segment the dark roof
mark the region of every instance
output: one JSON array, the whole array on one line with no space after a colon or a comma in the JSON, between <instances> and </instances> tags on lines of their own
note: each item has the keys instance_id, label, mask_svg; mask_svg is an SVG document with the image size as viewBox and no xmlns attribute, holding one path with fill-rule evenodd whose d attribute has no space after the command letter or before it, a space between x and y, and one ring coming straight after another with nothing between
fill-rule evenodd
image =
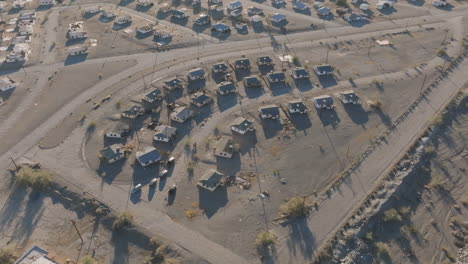
<instances>
[{"instance_id":1,"label":"dark roof","mask_svg":"<svg viewBox=\"0 0 468 264\"><path fill-rule=\"evenodd\" d=\"M306 78L310 76L310 74L307 69L303 68L295 68L293 71L293 75Z\"/></svg>"},{"instance_id":2,"label":"dark roof","mask_svg":"<svg viewBox=\"0 0 468 264\"><path fill-rule=\"evenodd\" d=\"M242 8L242 2L238 1L232 1L234 2L229 2L231 3L227 4L227 8L232 10L234 9L238 9Z\"/></svg>"},{"instance_id":3,"label":"dark roof","mask_svg":"<svg viewBox=\"0 0 468 264\"><path fill-rule=\"evenodd\" d=\"M257 58L257 62L260 64L264 64L271 63L274 61L270 58L272 57L266 56L260 56L258 57Z\"/></svg>"},{"instance_id":4,"label":"dark roof","mask_svg":"<svg viewBox=\"0 0 468 264\"><path fill-rule=\"evenodd\" d=\"M332 97L327 95L323 95L323 96L316 97L315 96L314 101L321 105L325 106L329 106L333 105L333 99Z\"/></svg>"},{"instance_id":5,"label":"dark roof","mask_svg":"<svg viewBox=\"0 0 468 264\"><path fill-rule=\"evenodd\" d=\"M307 9L308 7L305 3L297 1L294 1L292 5L293 5L293 8L301 10Z\"/></svg>"},{"instance_id":6,"label":"dark roof","mask_svg":"<svg viewBox=\"0 0 468 264\"><path fill-rule=\"evenodd\" d=\"M271 80L285 80L286 78L286 76L284 72L273 72L268 74L268 78Z\"/></svg>"},{"instance_id":7,"label":"dark roof","mask_svg":"<svg viewBox=\"0 0 468 264\"><path fill-rule=\"evenodd\" d=\"M253 122L249 121L249 120L242 117L237 117L231 124L231 126L237 127L238 129L242 129L244 130L253 125Z\"/></svg>"},{"instance_id":8,"label":"dark roof","mask_svg":"<svg viewBox=\"0 0 468 264\"><path fill-rule=\"evenodd\" d=\"M261 85L261 82L259 78L255 76L251 76L249 77L244 77L244 81L247 86L257 86Z\"/></svg>"},{"instance_id":9,"label":"dark roof","mask_svg":"<svg viewBox=\"0 0 468 264\"><path fill-rule=\"evenodd\" d=\"M174 109L171 115L177 116L179 119L183 119L184 120L191 116L192 115L192 111L187 107L179 107L175 109Z\"/></svg>"},{"instance_id":10,"label":"dark roof","mask_svg":"<svg viewBox=\"0 0 468 264\"><path fill-rule=\"evenodd\" d=\"M359 101L359 97L357 95L354 91L350 90L351 91L345 91L340 93L341 96L346 99L346 100L355 102Z\"/></svg>"},{"instance_id":11,"label":"dark roof","mask_svg":"<svg viewBox=\"0 0 468 264\"><path fill-rule=\"evenodd\" d=\"M330 9L325 7L320 7L322 8L317 9L317 13L320 14L325 15L323 14L328 14L330 13Z\"/></svg>"},{"instance_id":12,"label":"dark roof","mask_svg":"<svg viewBox=\"0 0 468 264\"><path fill-rule=\"evenodd\" d=\"M204 93L196 93L191 99L191 101L197 104L203 104L211 100L211 97L210 97Z\"/></svg>"},{"instance_id":13,"label":"dark roof","mask_svg":"<svg viewBox=\"0 0 468 264\"><path fill-rule=\"evenodd\" d=\"M228 92L235 91L236 89L236 87L234 83L230 82L222 82L218 87L219 90L223 92Z\"/></svg>"},{"instance_id":14,"label":"dark roof","mask_svg":"<svg viewBox=\"0 0 468 264\"><path fill-rule=\"evenodd\" d=\"M199 17L195 19L195 23L200 24L205 24L209 22L210 20L210 16L208 15L200 15Z\"/></svg>"},{"instance_id":15,"label":"dark roof","mask_svg":"<svg viewBox=\"0 0 468 264\"><path fill-rule=\"evenodd\" d=\"M213 71L226 71L230 68L226 65L228 64L222 63L215 63L217 64L213 64L212 67Z\"/></svg>"},{"instance_id":16,"label":"dark roof","mask_svg":"<svg viewBox=\"0 0 468 264\"><path fill-rule=\"evenodd\" d=\"M191 76L204 76L205 74L205 73L204 69L200 68L195 68L197 69L194 69L188 72L190 73L187 73Z\"/></svg>"},{"instance_id":17,"label":"dark roof","mask_svg":"<svg viewBox=\"0 0 468 264\"><path fill-rule=\"evenodd\" d=\"M221 32L225 32L230 30L230 27L228 25L221 23L217 23L219 24L216 24L212 26L212 30L215 30Z\"/></svg>"},{"instance_id":18,"label":"dark roof","mask_svg":"<svg viewBox=\"0 0 468 264\"><path fill-rule=\"evenodd\" d=\"M279 109L276 105L265 105L267 106L260 107L259 110L260 111L262 115L266 115L277 116L280 114Z\"/></svg>"},{"instance_id":19,"label":"dark roof","mask_svg":"<svg viewBox=\"0 0 468 264\"><path fill-rule=\"evenodd\" d=\"M277 13L271 16L271 18L272 21L281 21L286 19L286 15L280 14L281 13Z\"/></svg>"},{"instance_id":20,"label":"dark roof","mask_svg":"<svg viewBox=\"0 0 468 264\"><path fill-rule=\"evenodd\" d=\"M175 78L174 79L164 82L165 85L169 87L177 87L182 85L183 83L183 81L181 79Z\"/></svg>"},{"instance_id":21,"label":"dark roof","mask_svg":"<svg viewBox=\"0 0 468 264\"><path fill-rule=\"evenodd\" d=\"M184 17L182 16L186 16L188 15L184 12L180 10L174 9L171 11L171 14L174 16L180 17L180 16Z\"/></svg>"},{"instance_id":22,"label":"dark roof","mask_svg":"<svg viewBox=\"0 0 468 264\"><path fill-rule=\"evenodd\" d=\"M314 68L318 71L323 72L333 72L333 67L330 65L320 65L322 66L317 66Z\"/></svg>"},{"instance_id":23,"label":"dark roof","mask_svg":"<svg viewBox=\"0 0 468 264\"><path fill-rule=\"evenodd\" d=\"M203 175L201 179L199 181L197 185L210 191L214 191L221 183L221 179L225 176L223 174L218 172L218 171L212 169Z\"/></svg>"},{"instance_id":24,"label":"dark roof","mask_svg":"<svg viewBox=\"0 0 468 264\"><path fill-rule=\"evenodd\" d=\"M288 107L289 109L293 109L302 111L307 109L306 105L300 100L293 100L288 102Z\"/></svg>"},{"instance_id":25,"label":"dark roof","mask_svg":"<svg viewBox=\"0 0 468 264\"><path fill-rule=\"evenodd\" d=\"M159 161L161 157L161 155L159 151L155 148L154 147L150 147L141 152L137 152L136 154L136 158L139 162L140 164L144 165L148 163L149 162Z\"/></svg>"},{"instance_id":26,"label":"dark roof","mask_svg":"<svg viewBox=\"0 0 468 264\"><path fill-rule=\"evenodd\" d=\"M247 10L249 16L257 15L262 14L263 14L263 9L255 7L249 7Z\"/></svg>"},{"instance_id":27,"label":"dark roof","mask_svg":"<svg viewBox=\"0 0 468 264\"><path fill-rule=\"evenodd\" d=\"M151 100L155 100L161 97L162 95L162 93L160 89L156 89L154 90L149 93L145 95L145 98L149 98Z\"/></svg>"},{"instance_id":28,"label":"dark roof","mask_svg":"<svg viewBox=\"0 0 468 264\"><path fill-rule=\"evenodd\" d=\"M153 136L169 138L173 136L176 132L177 129L174 127L164 125L160 125L155 128L155 135Z\"/></svg>"},{"instance_id":29,"label":"dark roof","mask_svg":"<svg viewBox=\"0 0 468 264\"><path fill-rule=\"evenodd\" d=\"M114 144L105 148L100 151L100 155L107 160L111 160L112 159L117 158L123 155L123 151L122 153L121 150L123 147L123 145L121 144Z\"/></svg>"},{"instance_id":30,"label":"dark roof","mask_svg":"<svg viewBox=\"0 0 468 264\"><path fill-rule=\"evenodd\" d=\"M132 116L135 116L142 113L144 111L143 107L142 107L138 105L133 105L131 108L123 112L124 114Z\"/></svg>"},{"instance_id":31,"label":"dark roof","mask_svg":"<svg viewBox=\"0 0 468 264\"><path fill-rule=\"evenodd\" d=\"M349 21L359 20L363 18L362 16L356 13L350 13L352 14L348 14L344 15L344 18Z\"/></svg>"},{"instance_id":32,"label":"dark roof","mask_svg":"<svg viewBox=\"0 0 468 264\"><path fill-rule=\"evenodd\" d=\"M250 65L250 60L246 58L243 58L235 60L234 64L236 65L234 66L241 67L249 67Z\"/></svg>"},{"instance_id":33,"label":"dark roof","mask_svg":"<svg viewBox=\"0 0 468 264\"><path fill-rule=\"evenodd\" d=\"M132 21L132 18L129 16L120 16L116 18L114 22L114 23L118 24L122 24L127 23L130 21Z\"/></svg>"}]
</instances>

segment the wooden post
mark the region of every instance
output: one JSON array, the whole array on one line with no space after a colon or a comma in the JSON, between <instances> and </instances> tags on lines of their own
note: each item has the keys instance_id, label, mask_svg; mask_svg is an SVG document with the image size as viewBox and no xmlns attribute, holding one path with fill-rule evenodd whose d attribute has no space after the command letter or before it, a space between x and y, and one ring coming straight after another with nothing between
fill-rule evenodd
<instances>
[{"instance_id":1,"label":"wooden post","mask_svg":"<svg viewBox=\"0 0 468 264\"><path fill-rule=\"evenodd\" d=\"M16 170L18 170L19 169L17 165L12 157L10 157L11 160L14 165Z\"/></svg>"},{"instance_id":2,"label":"wooden post","mask_svg":"<svg viewBox=\"0 0 468 264\"><path fill-rule=\"evenodd\" d=\"M84 243L84 241L78 229L74 220L71 220L72 223L76 231L77 232L82 243Z\"/></svg>"}]
</instances>

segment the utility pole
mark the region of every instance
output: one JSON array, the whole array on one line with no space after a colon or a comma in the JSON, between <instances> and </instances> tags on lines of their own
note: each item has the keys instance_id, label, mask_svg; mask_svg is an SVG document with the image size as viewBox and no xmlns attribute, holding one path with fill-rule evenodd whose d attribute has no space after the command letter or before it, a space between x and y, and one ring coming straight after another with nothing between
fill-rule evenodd
<instances>
[{"instance_id":1,"label":"utility pole","mask_svg":"<svg viewBox=\"0 0 468 264\"><path fill-rule=\"evenodd\" d=\"M370 57L371 43L371 39L369 39L369 43L368 54L367 55L369 59Z\"/></svg>"},{"instance_id":2,"label":"utility pole","mask_svg":"<svg viewBox=\"0 0 468 264\"><path fill-rule=\"evenodd\" d=\"M420 91L421 96L422 94L423 90L427 76L427 73L426 73L423 80Z\"/></svg>"},{"instance_id":3,"label":"utility pole","mask_svg":"<svg viewBox=\"0 0 468 264\"><path fill-rule=\"evenodd\" d=\"M17 165L12 157L10 157L11 160L14 165L16 170L18 170L18 166Z\"/></svg>"},{"instance_id":4,"label":"utility pole","mask_svg":"<svg viewBox=\"0 0 468 264\"><path fill-rule=\"evenodd\" d=\"M326 60L326 64L328 64L328 60L329 52L330 49L328 45L327 46Z\"/></svg>"},{"instance_id":5,"label":"utility pole","mask_svg":"<svg viewBox=\"0 0 468 264\"><path fill-rule=\"evenodd\" d=\"M142 71L142 77L144 84L144 90L148 89L147 88L147 87L144 74L143 73Z\"/></svg>"},{"instance_id":6,"label":"utility pole","mask_svg":"<svg viewBox=\"0 0 468 264\"><path fill-rule=\"evenodd\" d=\"M197 30L196 35L197 33L197 60L201 59L200 58L200 45L199 34Z\"/></svg>"},{"instance_id":7,"label":"utility pole","mask_svg":"<svg viewBox=\"0 0 468 264\"><path fill-rule=\"evenodd\" d=\"M84 243L84 241L78 229L74 220L71 220L72 223L76 231L77 232L82 243Z\"/></svg>"},{"instance_id":8,"label":"utility pole","mask_svg":"<svg viewBox=\"0 0 468 264\"><path fill-rule=\"evenodd\" d=\"M306 195L301 196L303 197L302 208L302 213L304 217L306 213L305 211L305 207Z\"/></svg>"}]
</instances>

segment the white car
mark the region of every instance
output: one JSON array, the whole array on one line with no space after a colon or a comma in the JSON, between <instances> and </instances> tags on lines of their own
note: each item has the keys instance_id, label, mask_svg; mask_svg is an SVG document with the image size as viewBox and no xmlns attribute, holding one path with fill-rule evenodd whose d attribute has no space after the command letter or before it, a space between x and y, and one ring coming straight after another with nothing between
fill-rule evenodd
<instances>
[{"instance_id":1,"label":"white car","mask_svg":"<svg viewBox=\"0 0 468 264\"><path fill-rule=\"evenodd\" d=\"M161 171L159 176L161 177L166 176L166 174L169 172L167 171L169 170L165 169Z\"/></svg>"},{"instance_id":2,"label":"white car","mask_svg":"<svg viewBox=\"0 0 468 264\"><path fill-rule=\"evenodd\" d=\"M448 3L446 1L440 0L438 0L433 2L432 1L432 5L436 7L443 7L447 6Z\"/></svg>"},{"instance_id":3,"label":"white car","mask_svg":"<svg viewBox=\"0 0 468 264\"><path fill-rule=\"evenodd\" d=\"M377 4L376 8L380 10L386 8L393 7L394 3L395 2L389 1L379 1Z\"/></svg>"},{"instance_id":4,"label":"white car","mask_svg":"<svg viewBox=\"0 0 468 264\"><path fill-rule=\"evenodd\" d=\"M155 185L157 182L157 178L153 178L149 183L150 186Z\"/></svg>"},{"instance_id":5,"label":"white car","mask_svg":"<svg viewBox=\"0 0 468 264\"><path fill-rule=\"evenodd\" d=\"M142 184L138 184L135 186L134 187L131 191L132 194L137 192L141 190L142 186Z\"/></svg>"}]
</instances>

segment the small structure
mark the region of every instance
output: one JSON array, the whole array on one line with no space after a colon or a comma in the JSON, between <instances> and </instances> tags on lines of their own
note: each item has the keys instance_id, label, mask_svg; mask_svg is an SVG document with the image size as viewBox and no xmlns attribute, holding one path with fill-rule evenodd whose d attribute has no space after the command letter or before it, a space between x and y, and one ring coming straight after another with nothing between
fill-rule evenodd
<instances>
[{"instance_id":1,"label":"small structure","mask_svg":"<svg viewBox=\"0 0 468 264\"><path fill-rule=\"evenodd\" d=\"M18 20L32 20L36 19L36 12L33 10L27 10L29 11L24 11L19 13Z\"/></svg>"},{"instance_id":2,"label":"small structure","mask_svg":"<svg viewBox=\"0 0 468 264\"><path fill-rule=\"evenodd\" d=\"M272 5L277 6L286 5L286 0L271 0L272 4Z\"/></svg>"},{"instance_id":3,"label":"small structure","mask_svg":"<svg viewBox=\"0 0 468 264\"><path fill-rule=\"evenodd\" d=\"M2 76L1 78L0 76L0 91L5 92L6 92L12 89L15 89L17 86L16 82L10 78L6 76Z\"/></svg>"},{"instance_id":4,"label":"small structure","mask_svg":"<svg viewBox=\"0 0 468 264\"><path fill-rule=\"evenodd\" d=\"M198 180L197 186L198 186L205 189L209 191L213 191L219 186L222 184L222 180L224 177L224 175L215 170L212 169L203 175L199 181Z\"/></svg>"},{"instance_id":5,"label":"small structure","mask_svg":"<svg viewBox=\"0 0 468 264\"><path fill-rule=\"evenodd\" d=\"M40 5L38 6L48 6L53 5L55 4L55 0L39 0L38 4Z\"/></svg>"},{"instance_id":6,"label":"small structure","mask_svg":"<svg viewBox=\"0 0 468 264\"><path fill-rule=\"evenodd\" d=\"M333 74L333 67L329 65L320 65L322 66L318 66L314 67L314 70L317 75L321 76L325 75L329 75Z\"/></svg>"},{"instance_id":7,"label":"small structure","mask_svg":"<svg viewBox=\"0 0 468 264\"><path fill-rule=\"evenodd\" d=\"M137 5L144 7L146 7L154 5L151 0L137 0Z\"/></svg>"},{"instance_id":8,"label":"small structure","mask_svg":"<svg viewBox=\"0 0 468 264\"><path fill-rule=\"evenodd\" d=\"M251 21L253 24L257 23L261 23L263 19L263 17L259 15L255 15L251 17Z\"/></svg>"},{"instance_id":9,"label":"small structure","mask_svg":"<svg viewBox=\"0 0 468 264\"><path fill-rule=\"evenodd\" d=\"M165 125L160 125L155 128L155 133L153 137L153 138L155 141L168 142L175 137L177 129L174 127L169 126Z\"/></svg>"},{"instance_id":10,"label":"small structure","mask_svg":"<svg viewBox=\"0 0 468 264\"><path fill-rule=\"evenodd\" d=\"M257 64L260 66L269 66L274 65L272 58L268 56L261 56L257 57Z\"/></svg>"},{"instance_id":11,"label":"small structure","mask_svg":"<svg viewBox=\"0 0 468 264\"><path fill-rule=\"evenodd\" d=\"M243 58L235 60L234 64L234 68L237 69L249 69L251 68L251 64L249 59L247 58Z\"/></svg>"},{"instance_id":12,"label":"small structure","mask_svg":"<svg viewBox=\"0 0 468 264\"><path fill-rule=\"evenodd\" d=\"M243 7L242 2L238 1L234 1L230 2L230 3L226 5L227 10L231 10L242 9Z\"/></svg>"},{"instance_id":13,"label":"small structure","mask_svg":"<svg viewBox=\"0 0 468 264\"><path fill-rule=\"evenodd\" d=\"M136 159L140 164L141 166L145 167L155 163L159 162L161 158L161 156L160 151L153 147L149 147L144 150L145 151L137 152L136 155Z\"/></svg>"},{"instance_id":14,"label":"small structure","mask_svg":"<svg viewBox=\"0 0 468 264\"><path fill-rule=\"evenodd\" d=\"M221 82L217 89L217 92L222 95L228 94L231 93L235 93L236 91L236 87L234 83L232 82Z\"/></svg>"},{"instance_id":15,"label":"small structure","mask_svg":"<svg viewBox=\"0 0 468 264\"><path fill-rule=\"evenodd\" d=\"M114 13L110 11L103 10L102 12L101 10L101 17L108 20L114 19L117 15Z\"/></svg>"},{"instance_id":16,"label":"small structure","mask_svg":"<svg viewBox=\"0 0 468 264\"><path fill-rule=\"evenodd\" d=\"M132 18L129 16L120 16L116 18L114 22L114 25L121 26L126 25L132 22Z\"/></svg>"},{"instance_id":17,"label":"small structure","mask_svg":"<svg viewBox=\"0 0 468 264\"><path fill-rule=\"evenodd\" d=\"M129 109L121 113L121 116L130 119L134 119L138 117L139 116L143 115L144 111L143 107L142 107L138 105L134 105Z\"/></svg>"},{"instance_id":18,"label":"small structure","mask_svg":"<svg viewBox=\"0 0 468 264\"><path fill-rule=\"evenodd\" d=\"M237 117L231 124L231 130L243 135L250 131L254 131L253 122L247 119L242 117Z\"/></svg>"},{"instance_id":19,"label":"small structure","mask_svg":"<svg viewBox=\"0 0 468 264\"><path fill-rule=\"evenodd\" d=\"M356 13L352 13L350 14L345 14L343 17L343 19L349 22L357 21L365 19L364 17Z\"/></svg>"},{"instance_id":20,"label":"small structure","mask_svg":"<svg viewBox=\"0 0 468 264\"><path fill-rule=\"evenodd\" d=\"M190 118L191 118L193 114L191 110L187 107L178 107L174 109L170 116L171 120L181 123L183 123Z\"/></svg>"},{"instance_id":21,"label":"small structure","mask_svg":"<svg viewBox=\"0 0 468 264\"><path fill-rule=\"evenodd\" d=\"M263 106L259 108L260 116L264 119L279 119L280 115L279 109L276 105L272 104L270 105Z\"/></svg>"},{"instance_id":22,"label":"small structure","mask_svg":"<svg viewBox=\"0 0 468 264\"><path fill-rule=\"evenodd\" d=\"M322 108L328 109L332 109L334 108L334 104L333 99L331 96L327 95L323 95L321 96L315 97L313 98L313 102L316 108L319 109L324 109Z\"/></svg>"},{"instance_id":23,"label":"small structure","mask_svg":"<svg viewBox=\"0 0 468 264\"><path fill-rule=\"evenodd\" d=\"M394 3L393 1L387 0L381 0L376 4L376 8L379 10L385 9L388 8L393 7Z\"/></svg>"},{"instance_id":24,"label":"small structure","mask_svg":"<svg viewBox=\"0 0 468 264\"><path fill-rule=\"evenodd\" d=\"M242 15L242 9L235 9L233 10L228 10L228 14L232 17L238 17Z\"/></svg>"},{"instance_id":25,"label":"small structure","mask_svg":"<svg viewBox=\"0 0 468 264\"><path fill-rule=\"evenodd\" d=\"M361 10L366 11L370 9L370 5L366 3L362 3L359 7Z\"/></svg>"},{"instance_id":26,"label":"small structure","mask_svg":"<svg viewBox=\"0 0 468 264\"><path fill-rule=\"evenodd\" d=\"M37 246L34 246L26 252L19 258L16 260L15 264L58 264L58 263L52 260L47 257L48 253L46 250L41 248Z\"/></svg>"},{"instance_id":27,"label":"small structure","mask_svg":"<svg viewBox=\"0 0 468 264\"><path fill-rule=\"evenodd\" d=\"M196 92L191 98L191 103L199 107L201 107L211 102L212 100L212 98L204 93L200 92Z\"/></svg>"},{"instance_id":28,"label":"small structure","mask_svg":"<svg viewBox=\"0 0 468 264\"><path fill-rule=\"evenodd\" d=\"M219 5L223 3L223 1L221 0L208 0L208 5L210 6L215 5Z\"/></svg>"},{"instance_id":29,"label":"small structure","mask_svg":"<svg viewBox=\"0 0 468 264\"><path fill-rule=\"evenodd\" d=\"M26 3L26 1L22 0L15 0L14 2L13 0L12 7L14 9L20 9L25 7Z\"/></svg>"},{"instance_id":30,"label":"small structure","mask_svg":"<svg viewBox=\"0 0 468 264\"><path fill-rule=\"evenodd\" d=\"M209 15L204 14L200 14L202 15L198 15L200 16L194 20L194 24L198 25L199 26L203 26L209 24L211 20Z\"/></svg>"},{"instance_id":31,"label":"small structure","mask_svg":"<svg viewBox=\"0 0 468 264\"><path fill-rule=\"evenodd\" d=\"M121 144L113 144L103 149L99 152L101 159L105 160L106 162L110 164L122 159L125 158L125 153L123 150L123 145Z\"/></svg>"},{"instance_id":32,"label":"small structure","mask_svg":"<svg viewBox=\"0 0 468 264\"><path fill-rule=\"evenodd\" d=\"M243 23L236 23L236 25L235 26L238 31L243 32L247 31L248 29L248 28L247 24Z\"/></svg>"},{"instance_id":33,"label":"small structure","mask_svg":"<svg viewBox=\"0 0 468 264\"><path fill-rule=\"evenodd\" d=\"M83 11L83 15L90 15L100 12L100 10L101 10L99 6L92 6L87 8Z\"/></svg>"},{"instance_id":34,"label":"small structure","mask_svg":"<svg viewBox=\"0 0 468 264\"><path fill-rule=\"evenodd\" d=\"M149 103L154 103L154 102L162 99L162 93L160 89L155 89L144 96L142 100L143 100Z\"/></svg>"},{"instance_id":35,"label":"small structure","mask_svg":"<svg viewBox=\"0 0 468 264\"><path fill-rule=\"evenodd\" d=\"M87 54L88 52L88 46L84 45L78 45L76 46L75 46L68 48L68 55L73 56Z\"/></svg>"},{"instance_id":36,"label":"small structure","mask_svg":"<svg viewBox=\"0 0 468 264\"><path fill-rule=\"evenodd\" d=\"M292 3L293 9L301 11L304 11L310 8L304 3L300 1L295 1Z\"/></svg>"},{"instance_id":37,"label":"small structure","mask_svg":"<svg viewBox=\"0 0 468 264\"><path fill-rule=\"evenodd\" d=\"M353 90L348 90L339 93L339 99L345 104L360 104L360 102L359 98Z\"/></svg>"},{"instance_id":38,"label":"small structure","mask_svg":"<svg viewBox=\"0 0 468 264\"><path fill-rule=\"evenodd\" d=\"M146 35L153 32L154 28L154 25L152 24L144 26L140 27L137 27L136 29L137 33L142 35Z\"/></svg>"},{"instance_id":39,"label":"small structure","mask_svg":"<svg viewBox=\"0 0 468 264\"><path fill-rule=\"evenodd\" d=\"M448 4L446 0L435 0L437 1L433 1L432 4L433 6L438 7L446 7Z\"/></svg>"},{"instance_id":40,"label":"small structure","mask_svg":"<svg viewBox=\"0 0 468 264\"><path fill-rule=\"evenodd\" d=\"M24 51L13 51L6 55L5 60L8 63L22 63L26 61L28 57L26 52Z\"/></svg>"},{"instance_id":41,"label":"small structure","mask_svg":"<svg viewBox=\"0 0 468 264\"><path fill-rule=\"evenodd\" d=\"M323 7L324 3L324 2L319 1L315 1L313 4L313 6L315 9L319 9Z\"/></svg>"},{"instance_id":42,"label":"small structure","mask_svg":"<svg viewBox=\"0 0 468 264\"><path fill-rule=\"evenodd\" d=\"M67 33L67 36L71 39L79 39L86 38L88 35L86 31L84 31L84 25L83 27L84 22L82 21L79 21L69 24L69 29Z\"/></svg>"},{"instance_id":43,"label":"small structure","mask_svg":"<svg viewBox=\"0 0 468 264\"><path fill-rule=\"evenodd\" d=\"M275 14L270 17L271 22L277 23L281 23L285 21L286 21L287 17L288 16L278 13Z\"/></svg>"},{"instance_id":44,"label":"small structure","mask_svg":"<svg viewBox=\"0 0 468 264\"><path fill-rule=\"evenodd\" d=\"M189 81L193 81L206 79L205 78L205 73L204 69L200 68L196 68L190 71L189 72L187 76Z\"/></svg>"},{"instance_id":45,"label":"small structure","mask_svg":"<svg viewBox=\"0 0 468 264\"><path fill-rule=\"evenodd\" d=\"M286 74L283 72L272 72L267 75L268 81L271 83L280 83L285 82L286 78Z\"/></svg>"},{"instance_id":46,"label":"small structure","mask_svg":"<svg viewBox=\"0 0 468 264\"><path fill-rule=\"evenodd\" d=\"M299 99L297 100L288 101L287 106L289 113L293 114L294 113L298 113L303 114L307 113L307 108L305 104L300 100Z\"/></svg>"},{"instance_id":47,"label":"small structure","mask_svg":"<svg viewBox=\"0 0 468 264\"><path fill-rule=\"evenodd\" d=\"M321 7L316 10L318 11L316 11L318 16L325 17L330 15L331 14L331 10L329 8L325 7Z\"/></svg>"},{"instance_id":48,"label":"small structure","mask_svg":"<svg viewBox=\"0 0 468 264\"><path fill-rule=\"evenodd\" d=\"M230 158L234 155L233 154L235 151L234 143L232 139L227 137L221 137L216 144L214 148L214 155L219 157L226 158Z\"/></svg>"},{"instance_id":49,"label":"small structure","mask_svg":"<svg viewBox=\"0 0 468 264\"><path fill-rule=\"evenodd\" d=\"M297 67L293 70L292 71L292 77L296 80L304 79L308 79L310 76L310 74L308 70L304 68Z\"/></svg>"},{"instance_id":50,"label":"small structure","mask_svg":"<svg viewBox=\"0 0 468 264\"><path fill-rule=\"evenodd\" d=\"M262 86L262 84L259 78L255 76L248 76L250 77L245 77L243 81L245 89L246 88L257 88Z\"/></svg>"},{"instance_id":51,"label":"small structure","mask_svg":"<svg viewBox=\"0 0 468 264\"><path fill-rule=\"evenodd\" d=\"M211 30L212 32L225 33L229 33L231 30L229 26L223 23L218 23L214 25L213 25Z\"/></svg>"},{"instance_id":52,"label":"small structure","mask_svg":"<svg viewBox=\"0 0 468 264\"><path fill-rule=\"evenodd\" d=\"M182 10L172 10L171 15L171 17L178 19L186 19L190 16L187 13Z\"/></svg>"},{"instance_id":53,"label":"small structure","mask_svg":"<svg viewBox=\"0 0 468 264\"><path fill-rule=\"evenodd\" d=\"M109 131L105 133L105 137L110 138L117 138L119 139L127 137L130 131L130 129L128 125L121 123L119 123L115 126Z\"/></svg>"},{"instance_id":54,"label":"small structure","mask_svg":"<svg viewBox=\"0 0 468 264\"><path fill-rule=\"evenodd\" d=\"M172 33L168 31L160 30L155 32L154 33L154 41L159 42L169 43L171 41L172 37Z\"/></svg>"},{"instance_id":55,"label":"small structure","mask_svg":"<svg viewBox=\"0 0 468 264\"><path fill-rule=\"evenodd\" d=\"M263 9L255 7L249 7L247 10L247 15L251 17L256 15L263 16L264 14Z\"/></svg>"},{"instance_id":56,"label":"small structure","mask_svg":"<svg viewBox=\"0 0 468 264\"><path fill-rule=\"evenodd\" d=\"M227 73L229 70L229 66L225 63L217 63L212 65L212 71L215 73Z\"/></svg>"},{"instance_id":57,"label":"small structure","mask_svg":"<svg viewBox=\"0 0 468 264\"><path fill-rule=\"evenodd\" d=\"M174 79L164 82L163 85L164 88L170 90L179 89L183 89L183 81L181 79L175 78Z\"/></svg>"}]
</instances>

